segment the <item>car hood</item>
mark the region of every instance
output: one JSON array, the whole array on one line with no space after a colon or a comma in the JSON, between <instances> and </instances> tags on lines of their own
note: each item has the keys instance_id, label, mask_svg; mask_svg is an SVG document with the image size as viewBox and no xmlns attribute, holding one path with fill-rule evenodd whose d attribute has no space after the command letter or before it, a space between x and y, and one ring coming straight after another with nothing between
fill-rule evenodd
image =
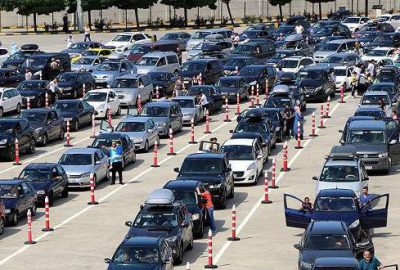
<instances>
[{"instance_id":1,"label":"car hood","mask_svg":"<svg viewBox=\"0 0 400 270\"><path fill-rule=\"evenodd\" d=\"M315 260L315 259L323 257L353 257L353 253L349 250L303 250L302 253L301 260L305 262L313 264Z\"/></svg>"},{"instance_id":2,"label":"car hood","mask_svg":"<svg viewBox=\"0 0 400 270\"><path fill-rule=\"evenodd\" d=\"M108 104L104 101L95 102L93 101L89 101L91 102L87 102L87 103L96 109L96 110L101 107L105 105L103 104ZM105 106L104 109L106 108Z\"/></svg>"},{"instance_id":3,"label":"car hood","mask_svg":"<svg viewBox=\"0 0 400 270\"><path fill-rule=\"evenodd\" d=\"M74 175L79 175L83 173L91 172L92 170L92 165L62 165L63 168L69 176L70 174Z\"/></svg>"},{"instance_id":4,"label":"car hood","mask_svg":"<svg viewBox=\"0 0 400 270\"><path fill-rule=\"evenodd\" d=\"M306 87L318 87L322 86L323 82L318 80L303 79L300 83L301 86Z\"/></svg>"},{"instance_id":5,"label":"car hood","mask_svg":"<svg viewBox=\"0 0 400 270\"><path fill-rule=\"evenodd\" d=\"M25 60L7 60L3 62L3 67L7 67L18 66L24 63Z\"/></svg>"},{"instance_id":6,"label":"car hood","mask_svg":"<svg viewBox=\"0 0 400 270\"><path fill-rule=\"evenodd\" d=\"M205 184L211 184L222 183L220 182L224 179L224 175L219 175L211 174L209 175L205 174L201 175L185 174L186 175L179 176L178 175L177 180L184 179L188 179L200 181Z\"/></svg>"},{"instance_id":7,"label":"car hood","mask_svg":"<svg viewBox=\"0 0 400 270\"><path fill-rule=\"evenodd\" d=\"M120 73L117 71L100 71L94 70L96 71L93 71L92 75L95 76L114 76Z\"/></svg>"},{"instance_id":8,"label":"car hood","mask_svg":"<svg viewBox=\"0 0 400 270\"><path fill-rule=\"evenodd\" d=\"M249 166L256 161L250 160L230 160L229 162L233 171L246 171Z\"/></svg>"},{"instance_id":9,"label":"car hood","mask_svg":"<svg viewBox=\"0 0 400 270\"><path fill-rule=\"evenodd\" d=\"M79 54L85 50L87 49L66 49L60 52L62 53L75 54Z\"/></svg>"},{"instance_id":10,"label":"car hood","mask_svg":"<svg viewBox=\"0 0 400 270\"><path fill-rule=\"evenodd\" d=\"M373 154L387 152L387 145L385 144L350 144L350 145L355 147L357 155L358 154Z\"/></svg>"},{"instance_id":11,"label":"car hood","mask_svg":"<svg viewBox=\"0 0 400 270\"><path fill-rule=\"evenodd\" d=\"M44 128L45 126L44 122L30 122L30 126L34 129L39 128Z\"/></svg>"},{"instance_id":12,"label":"car hood","mask_svg":"<svg viewBox=\"0 0 400 270\"><path fill-rule=\"evenodd\" d=\"M74 118L78 115L77 114L76 112L65 111L61 111L60 113L64 119L64 120L70 118Z\"/></svg>"},{"instance_id":13,"label":"car hood","mask_svg":"<svg viewBox=\"0 0 400 270\"><path fill-rule=\"evenodd\" d=\"M26 97L29 96L36 96L40 94L45 92L44 90L40 89L27 89L23 90L18 90L18 91L21 95L22 96Z\"/></svg>"},{"instance_id":14,"label":"car hood","mask_svg":"<svg viewBox=\"0 0 400 270\"><path fill-rule=\"evenodd\" d=\"M131 95L135 94L138 90L137 88L110 88L116 92L114 93L122 93L126 95L128 94Z\"/></svg>"},{"instance_id":15,"label":"car hood","mask_svg":"<svg viewBox=\"0 0 400 270\"><path fill-rule=\"evenodd\" d=\"M108 46L112 46L117 48L120 47L125 47L129 45L130 44L132 44L128 41L124 42L112 41L107 42L105 45Z\"/></svg>"},{"instance_id":16,"label":"car hood","mask_svg":"<svg viewBox=\"0 0 400 270\"><path fill-rule=\"evenodd\" d=\"M110 263L107 269L108 270L160 270L163 269L159 266L155 264L124 264Z\"/></svg>"},{"instance_id":17,"label":"car hood","mask_svg":"<svg viewBox=\"0 0 400 270\"><path fill-rule=\"evenodd\" d=\"M50 187L51 189L52 184L50 180L45 180L43 181L32 181L30 182L35 189L38 190L43 190L47 191Z\"/></svg>"},{"instance_id":18,"label":"car hood","mask_svg":"<svg viewBox=\"0 0 400 270\"><path fill-rule=\"evenodd\" d=\"M137 65L135 66L137 70L138 75L139 74L146 74L151 71L155 70L155 66L145 66Z\"/></svg>"},{"instance_id":19,"label":"car hood","mask_svg":"<svg viewBox=\"0 0 400 270\"><path fill-rule=\"evenodd\" d=\"M247 75L246 74L245 79L247 83L250 83L259 79L259 75Z\"/></svg>"},{"instance_id":20,"label":"car hood","mask_svg":"<svg viewBox=\"0 0 400 270\"><path fill-rule=\"evenodd\" d=\"M58 82L58 86L59 88L72 87L76 86L76 82L70 81L60 81L62 82Z\"/></svg>"},{"instance_id":21,"label":"car hood","mask_svg":"<svg viewBox=\"0 0 400 270\"><path fill-rule=\"evenodd\" d=\"M127 135L132 139L139 138L144 138L145 136L145 132L143 131L141 132L122 132Z\"/></svg>"},{"instance_id":22,"label":"car hood","mask_svg":"<svg viewBox=\"0 0 400 270\"><path fill-rule=\"evenodd\" d=\"M349 226L355 221L360 218L357 211L315 211L312 216L313 220L321 221L330 220L337 221L341 221L345 222L347 226Z\"/></svg>"}]
</instances>

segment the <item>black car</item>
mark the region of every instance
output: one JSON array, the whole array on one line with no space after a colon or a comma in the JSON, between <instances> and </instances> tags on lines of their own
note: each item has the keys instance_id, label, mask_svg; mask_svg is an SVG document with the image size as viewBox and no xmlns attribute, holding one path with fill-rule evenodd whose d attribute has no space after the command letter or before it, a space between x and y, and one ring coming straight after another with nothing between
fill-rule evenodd
<instances>
[{"instance_id":1,"label":"black car","mask_svg":"<svg viewBox=\"0 0 400 270\"><path fill-rule=\"evenodd\" d=\"M269 108L280 109L280 111L283 111L287 105L288 106L293 109L296 105L296 101L293 96L289 95L273 94L271 94L268 98L263 107L265 108Z\"/></svg>"},{"instance_id":2,"label":"black car","mask_svg":"<svg viewBox=\"0 0 400 270\"><path fill-rule=\"evenodd\" d=\"M284 72L281 76L275 83L274 87L271 93L272 94L278 94L284 96L289 96L293 97L296 101L297 102L295 103L300 102L300 107L301 111L305 111L306 109L307 103L305 94L302 88L298 86L296 73L290 72ZM286 92L286 87L282 87L284 86L288 86L287 90Z\"/></svg>"},{"instance_id":3,"label":"black car","mask_svg":"<svg viewBox=\"0 0 400 270\"><path fill-rule=\"evenodd\" d=\"M24 152L31 154L35 153L35 148L36 142L34 134L34 129L30 125L27 120L19 118L2 118L0 121L0 157L10 161L14 160L15 156L15 142L17 138L18 140L20 150L20 154Z\"/></svg>"},{"instance_id":4,"label":"black car","mask_svg":"<svg viewBox=\"0 0 400 270\"><path fill-rule=\"evenodd\" d=\"M42 79L51 80L61 73L70 71L71 67L70 58L68 54L64 53L41 53L39 54L35 54L28 57L21 66L18 70L19 70L21 74L25 74L26 70L28 69L33 73L33 78L38 79ZM54 69L50 66L54 59L58 64L58 68Z\"/></svg>"},{"instance_id":5,"label":"black car","mask_svg":"<svg viewBox=\"0 0 400 270\"><path fill-rule=\"evenodd\" d=\"M227 77L222 77L217 81L215 85L217 89L221 92L222 98L223 100L227 99L229 103L236 103L237 101L237 95L238 93L241 101L246 100L247 100L249 96L251 93L251 86L247 83L245 78L241 76L225 76Z\"/></svg>"},{"instance_id":6,"label":"black car","mask_svg":"<svg viewBox=\"0 0 400 270\"><path fill-rule=\"evenodd\" d=\"M58 98L58 94L54 92L47 88L49 81L45 80L25 80L20 83L16 88L22 97L22 104L25 108L27 105L27 101L29 98L30 107L40 108L45 106L46 98L46 92L47 94L49 104L54 103Z\"/></svg>"},{"instance_id":7,"label":"black car","mask_svg":"<svg viewBox=\"0 0 400 270\"><path fill-rule=\"evenodd\" d=\"M335 88L336 90L334 75L334 69L329 65L321 64L313 65L303 68L298 72L298 76L299 86L305 94L307 100L317 100L322 102L326 100L328 96L334 97L335 93Z\"/></svg>"},{"instance_id":8,"label":"black car","mask_svg":"<svg viewBox=\"0 0 400 270\"><path fill-rule=\"evenodd\" d=\"M46 146L49 141L56 140L64 140L65 131L65 127L64 120L61 114L55 109L37 108L23 111L19 117L25 119L29 122L31 126L34 130L34 135L36 140L36 144L40 144Z\"/></svg>"},{"instance_id":9,"label":"black car","mask_svg":"<svg viewBox=\"0 0 400 270\"><path fill-rule=\"evenodd\" d=\"M347 38L351 38L352 33L348 27L339 23L335 24L325 25L314 30L311 27L311 34L310 36L313 41L313 42L317 43L324 39L328 36L342 36Z\"/></svg>"},{"instance_id":10,"label":"black car","mask_svg":"<svg viewBox=\"0 0 400 270\"><path fill-rule=\"evenodd\" d=\"M382 33L379 35L371 42L366 43L363 47L363 53L365 54L369 52L371 50L377 47L398 47L400 44L400 33L396 32L394 33Z\"/></svg>"},{"instance_id":11,"label":"black car","mask_svg":"<svg viewBox=\"0 0 400 270\"><path fill-rule=\"evenodd\" d=\"M31 215L34 216L36 215L37 205L37 195L35 189L29 181L13 179L14 180L0 180L0 199L2 199L5 206L6 221L9 225L13 226L17 225L20 218L22 217L26 217L27 211L31 209Z\"/></svg>"},{"instance_id":12,"label":"black car","mask_svg":"<svg viewBox=\"0 0 400 270\"><path fill-rule=\"evenodd\" d=\"M108 157L110 152L106 149L110 148L113 141L119 141L123 149L123 160L122 165L124 169L130 162L135 162L136 160L135 146L133 142L131 140L127 134L114 132L112 133L102 133L97 136L90 147L97 148L101 148Z\"/></svg>"},{"instance_id":13,"label":"black car","mask_svg":"<svg viewBox=\"0 0 400 270\"><path fill-rule=\"evenodd\" d=\"M240 41L245 41L246 39L253 38L272 38L272 36L270 36L268 31L260 29L253 29L249 30L246 30L241 33L239 37L240 39Z\"/></svg>"},{"instance_id":14,"label":"black car","mask_svg":"<svg viewBox=\"0 0 400 270\"><path fill-rule=\"evenodd\" d=\"M70 124L73 130L77 131L81 127L88 125L90 125L92 121L92 117L94 113L94 107L86 102L79 99L68 99L64 100L60 100L53 105L54 109L58 110L61 115L64 119L65 122L70 120Z\"/></svg>"},{"instance_id":15,"label":"black car","mask_svg":"<svg viewBox=\"0 0 400 270\"><path fill-rule=\"evenodd\" d=\"M9 56L7 60L3 62L2 66L3 68L18 69L23 64L26 59L32 55L37 54L43 53L43 52L39 50L38 46L35 44L25 44L21 46L21 50L16 52L13 54Z\"/></svg>"},{"instance_id":16,"label":"black car","mask_svg":"<svg viewBox=\"0 0 400 270\"><path fill-rule=\"evenodd\" d=\"M234 198L234 184L232 171L227 158L225 154L219 153L195 153L187 156L184 161L181 168L175 168L174 171L178 173L177 180L185 179L189 179L201 181L208 190L210 191L214 205L219 208L225 209L227 198Z\"/></svg>"},{"instance_id":17,"label":"black car","mask_svg":"<svg viewBox=\"0 0 400 270\"><path fill-rule=\"evenodd\" d=\"M175 85L176 77L173 73L160 71L152 71L154 72L149 72L148 74L151 78L152 83L153 87L153 94L155 94L158 87L158 89L160 98L161 97L168 96L172 96L174 89Z\"/></svg>"},{"instance_id":18,"label":"black car","mask_svg":"<svg viewBox=\"0 0 400 270\"><path fill-rule=\"evenodd\" d=\"M240 44L235 48L233 49L232 54L239 55L249 56L254 57L260 59L264 59L272 57L275 53L276 52L276 48L273 41L269 39L269 42L248 42L241 44Z\"/></svg>"},{"instance_id":19,"label":"black car","mask_svg":"<svg viewBox=\"0 0 400 270\"><path fill-rule=\"evenodd\" d=\"M210 115L217 111L219 111L222 107L224 103L221 92L215 86L209 85L194 85L196 86L191 86L187 92L187 95L192 96L197 96L202 92L206 95L208 102L208 110L210 114Z\"/></svg>"},{"instance_id":20,"label":"black car","mask_svg":"<svg viewBox=\"0 0 400 270\"><path fill-rule=\"evenodd\" d=\"M18 85L19 83L25 79L24 75L15 70L7 68L0 68L0 86L5 87L5 86L10 87L14 87Z\"/></svg>"},{"instance_id":21,"label":"black car","mask_svg":"<svg viewBox=\"0 0 400 270\"><path fill-rule=\"evenodd\" d=\"M191 60L184 63L180 72L179 71L179 75L182 79L186 89L191 84L192 78L202 73L203 84L214 84L218 79L220 77L224 76L224 67L222 61L217 59L200 59L198 60Z\"/></svg>"},{"instance_id":22,"label":"black car","mask_svg":"<svg viewBox=\"0 0 400 270\"><path fill-rule=\"evenodd\" d=\"M368 87L367 91L380 91L387 92L389 95L392 103L396 103L398 99L399 95L398 89L396 84L394 83L386 82L388 83L375 83Z\"/></svg>"},{"instance_id":23,"label":"black car","mask_svg":"<svg viewBox=\"0 0 400 270\"><path fill-rule=\"evenodd\" d=\"M324 45L330 41L343 39L347 39L347 37L343 36L327 36L327 37L315 45L314 50L317 51L321 49Z\"/></svg>"},{"instance_id":24,"label":"black car","mask_svg":"<svg viewBox=\"0 0 400 270\"><path fill-rule=\"evenodd\" d=\"M187 208L184 204L174 202L174 195L172 191L167 189L156 189L148 197L133 221L127 221L125 224L130 228L126 236L128 238L140 236L153 237L161 237L165 238L172 250L173 259L175 264L179 264L182 263L184 251L193 249L193 225L190 214Z\"/></svg>"},{"instance_id":25,"label":"black car","mask_svg":"<svg viewBox=\"0 0 400 270\"><path fill-rule=\"evenodd\" d=\"M197 188L202 188L203 186L202 182L193 180L188 180L183 179L179 180L172 180L166 183L163 188L171 190L174 194L175 198L175 202L181 203L185 204L189 212L192 216L193 226L193 233L194 237L198 238L202 238L204 234L206 223L207 225L207 211L204 204L199 196L196 191Z\"/></svg>"},{"instance_id":26,"label":"black car","mask_svg":"<svg viewBox=\"0 0 400 270\"><path fill-rule=\"evenodd\" d=\"M18 179L29 181L36 191L37 195L38 202L43 204L46 196L48 197L50 206L53 205L54 201L57 196L61 196L63 198L68 198L68 179L67 175L62 166L57 163L30 163L24 168L18 177Z\"/></svg>"},{"instance_id":27,"label":"black car","mask_svg":"<svg viewBox=\"0 0 400 270\"><path fill-rule=\"evenodd\" d=\"M58 84L57 86L62 98L70 97L75 99L79 97L83 97L84 93L96 88L94 79L90 72L82 71L77 72L65 72L57 76L58 80Z\"/></svg>"},{"instance_id":28,"label":"black car","mask_svg":"<svg viewBox=\"0 0 400 270\"><path fill-rule=\"evenodd\" d=\"M225 75L238 75L239 72L242 67L249 65L255 64L259 61L256 58L247 56L237 56L229 59L224 65L224 71Z\"/></svg>"},{"instance_id":29,"label":"black car","mask_svg":"<svg viewBox=\"0 0 400 270\"><path fill-rule=\"evenodd\" d=\"M276 71L275 67L271 64L266 64L268 65L248 65L242 68L239 73L238 75L241 76L245 77L245 78L248 84L249 83L256 82L260 87L260 94L265 93L266 85L270 89L273 85L276 78Z\"/></svg>"}]
</instances>

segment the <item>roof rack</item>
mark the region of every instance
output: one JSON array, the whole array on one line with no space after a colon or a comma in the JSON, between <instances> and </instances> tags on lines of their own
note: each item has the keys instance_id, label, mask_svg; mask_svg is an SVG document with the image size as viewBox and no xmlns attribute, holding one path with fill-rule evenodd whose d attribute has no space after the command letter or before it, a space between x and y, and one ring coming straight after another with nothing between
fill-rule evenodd
<instances>
[{"instance_id":1,"label":"roof rack","mask_svg":"<svg viewBox=\"0 0 400 270\"><path fill-rule=\"evenodd\" d=\"M331 150L330 154L327 157L334 160L352 160L357 158L356 151L356 149L352 146L334 146Z\"/></svg>"},{"instance_id":2,"label":"roof rack","mask_svg":"<svg viewBox=\"0 0 400 270\"><path fill-rule=\"evenodd\" d=\"M175 197L172 191L168 189L156 189L148 195L147 200L146 198L145 204L151 206L172 206L175 200Z\"/></svg>"}]
</instances>

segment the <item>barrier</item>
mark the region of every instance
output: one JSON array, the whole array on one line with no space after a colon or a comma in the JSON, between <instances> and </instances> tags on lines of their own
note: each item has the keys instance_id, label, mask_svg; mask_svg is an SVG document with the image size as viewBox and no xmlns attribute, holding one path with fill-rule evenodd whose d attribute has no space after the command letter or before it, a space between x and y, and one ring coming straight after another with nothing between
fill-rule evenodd
<instances>
[{"instance_id":1,"label":"barrier","mask_svg":"<svg viewBox=\"0 0 400 270\"><path fill-rule=\"evenodd\" d=\"M325 114L324 118L331 118L330 114L329 116L330 112L330 97L328 97L327 101Z\"/></svg>"},{"instance_id":2,"label":"barrier","mask_svg":"<svg viewBox=\"0 0 400 270\"><path fill-rule=\"evenodd\" d=\"M312 116L312 128L311 132L312 131L310 135L308 136L313 137L317 137L318 135L316 133L316 125L315 114L313 111Z\"/></svg>"},{"instance_id":3,"label":"barrier","mask_svg":"<svg viewBox=\"0 0 400 270\"><path fill-rule=\"evenodd\" d=\"M229 109L228 104L228 100L226 97L225 102L225 117L224 122L231 122L231 120L229 118Z\"/></svg>"},{"instance_id":4,"label":"barrier","mask_svg":"<svg viewBox=\"0 0 400 270\"><path fill-rule=\"evenodd\" d=\"M138 113L140 113L142 109L141 103L142 105L141 98L140 94L138 94L137 101L137 109Z\"/></svg>"},{"instance_id":5,"label":"barrier","mask_svg":"<svg viewBox=\"0 0 400 270\"><path fill-rule=\"evenodd\" d=\"M211 133L210 128L210 120L209 111L210 110L206 109L206 118L205 131L204 133L206 134L210 134Z\"/></svg>"},{"instance_id":6,"label":"barrier","mask_svg":"<svg viewBox=\"0 0 400 270\"><path fill-rule=\"evenodd\" d=\"M279 188L276 184L276 160L274 157L272 161L271 176L271 184L270 188L273 189L275 189Z\"/></svg>"},{"instance_id":7,"label":"barrier","mask_svg":"<svg viewBox=\"0 0 400 270\"><path fill-rule=\"evenodd\" d=\"M88 202L88 205L97 205L98 203L95 199L95 195L94 191L95 187L95 182L93 173L91 173L90 176L90 202Z\"/></svg>"},{"instance_id":8,"label":"barrier","mask_svg":"<svg viewBox=\"0 0 400 270\"><path fill-rule=\"evenodd\" d=\"M38 243L35 241L33 241L32 232L32 219L31 210L29 209L27 213L27 219L28 233L28 237L27 241L24 242L25 245L30 245Z\"/></svg>"},{"instance_id":9,"label":"barrier","mask_svg":"<svg viewBox=\"0 0 400 270\"><path fill-rule=\"evenodd\" d=\"M212 241L212 234L211 230L209 230L208 235L208 250L207 248L208 254L208 264L204 266L204 268L209 269L213 269L218 268L218 266L213 264L213 258Z\"/></svg>"},{"instance_id":10,"label":"barrier","mask_svg":"<svg viewBox=\"0 0 400 270\"><path fill-rule=\"evenodd\" d=\"M234 204L232 207L232 222L231 227L232 225L231 232L231 237L228 237L227 240L230 241L239 241L240 239L240 238L236 236L236 208Z\"/></svg>"},{"instance_id":11,"label":"barrier","mask_svg":"<svg viewBox=\"0 0 400 270\"><path fill-rule=\"evenodd\" d=\"M301 123L302 122L298 121L297 126L297 147L296 145L295 149L302 149L303 147L301 145Z\"/></svg>"},{"instance_id":12,"label":"barrier","mask_svg":"<svg viewBox=\"0 0 400 270\"><path fill-rule=\"evenodd\" d=\"M237 105L236 108L236 113L234 114L239 115L240 115L241 111L240 106L240 95L241 94L237 93L236 100Z\"/></svg>"},{"instance_id":13,"label":"barrier","mask_svg":"<svg viewBox=\"0 0 400 270\"><path fill-rule=\"evenodd\" d=\"M161 167L158 164L158 141L156 141L153 148L153 164L150 166L154 168Z\"/></svg>"},{"instance_id":14,"label":"barrier","mask_svg":"<svg viewBox=\"0 0 400 270\"><path fill-rule=\"evenodd\" d=\"M174 153L173 138L173 131L171 127L169 130L169 153L168 151L167 155L176 155L175 151Z\"/></svg>"},{"instance_id":15,"label":"barrier","mask_svg":"<svg viewBox=\"0 0 400 270\"><path fill-rule=\"evenodd\" d=\"M318 128L325 128L324 123L324 118L323 120L324 116L323 114L324 108L323 104L321 104L320 111L320 126L319 124Z\"/></svg>"},{"instance_id":16,"label":"barrier","mask_svg":"<svg viewBox=\"0 0 400 270\"><path fill-rule=\"evenodd\" d=\"M346 103L344 100L344 94L345 88L344 90L344 86L343 84L340 88L340 99L339 103Z\"/></svg>"},{"instance_id":17,"label":"barrier","mask_svg":"<svg viewBox=\"0 0 400 270\"><path fill-rule=\"evenodd\" d=\"M196 144L197 142L195 140L195 133L194 122L194 118L191 119L191 124L190 139L189 144Z\"/></svg>"},{"instance_id":18,"label":"barrier","mask_svg":"<svg viewBox=\"0 0 400 270\"><path fill-rule=\"evenodd\" d=\"M63 145L66 147L72 147L73 145L71 144L70 129L70 123L68 119L67 121L67 125L66 140L66 144Z\"/></svg>"},{"instance_id":19,"label":"barrier","mask_svg":"<svg viewBox=\"0 0 400 270\"><path fill-rule=\"evenodd\" d=\"M92 117L92 136L91 134L90 138L95 138L96 136L96 126L95 119L95 115L93 112Z\"/></svg>"},{"instance_id":20,"label":"barrier","mask_svg":"<svg viewBox=\"0 0 400 270\"><path fill-rule=\"evenodd\" d=\"M264 175L264 200L261 201L262 204L271 204L272 202L273 201L269 200L269 189L268 184L269 186L268 179L268 173L266 170L264 173L265 177Z\"/></svg>"},{"instance_id":21,"label":"barrier","mask_svg":"<svg viewBox=\"0 0 400 270\"><path fill-rule=\"evenodd\" d=\"M16 138L14 143L15 151L14 150L15 154L15 163L14 161L13 165L21 165L20 158L20 151L19 142L17 138Z\"/></svg>"},{"instance_id":22,"label":"barrier","mask_svg":"<svg viewBox=\"0 0 400 270\"><path fill-rule=\"evenodd\" d=\"M54 231L54 229L50 227L50 209L48 196L46 196L45 199L45 228L44 228L41 230L45 232Z\"/></svg>"},{"instance_id":23,"label":"barrier","mask_svg":"<svg viewBox=\"0 0 400 270\"><path fill-rule=\"evenodd\" d=\"M283 156L283 168L282 166L281 171L287 172L291 170L290 169L288 166L288 146L286 141L283 146L283 152L282 150Z\"/></svg>"},{"instance_id":24,"label":"barrier","mask_svg":"<svg viewBox=\"0 0 400 270\"><path fill-rule=\"evenodd\" d=\"M254 86L252 86L251 89L251 103L250 108L255 108L254 101Z\"/></svg>"}]
</instances>

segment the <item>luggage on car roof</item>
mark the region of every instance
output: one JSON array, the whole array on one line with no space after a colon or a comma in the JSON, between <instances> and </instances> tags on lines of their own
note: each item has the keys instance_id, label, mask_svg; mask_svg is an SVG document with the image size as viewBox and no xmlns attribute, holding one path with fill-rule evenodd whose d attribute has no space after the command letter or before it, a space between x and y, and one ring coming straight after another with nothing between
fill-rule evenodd
<instances>
[{"instance_id":1,"label":"luggage on car roof","mask_svg":"<svg viewBox=\"0 0 400 270\"><path fill-rule=\"evenodd\" d=\"M40 47L36 44L25 44L21 46L21 50L26 50L24 51L29 50L38 50L39 48Z\"/></svg>"},{"instance_id":2,"label":"luggage on car roof","mask_svg":"<svg viewBox=\"0 0 400 270\"><path fill-rule=\"evenodd\" d=\"M157 189L155 190L149 194L145 202L146 205L172 205L175 199L174 195L172 191L168 189Z\"/></svg>"}]
</instances>

